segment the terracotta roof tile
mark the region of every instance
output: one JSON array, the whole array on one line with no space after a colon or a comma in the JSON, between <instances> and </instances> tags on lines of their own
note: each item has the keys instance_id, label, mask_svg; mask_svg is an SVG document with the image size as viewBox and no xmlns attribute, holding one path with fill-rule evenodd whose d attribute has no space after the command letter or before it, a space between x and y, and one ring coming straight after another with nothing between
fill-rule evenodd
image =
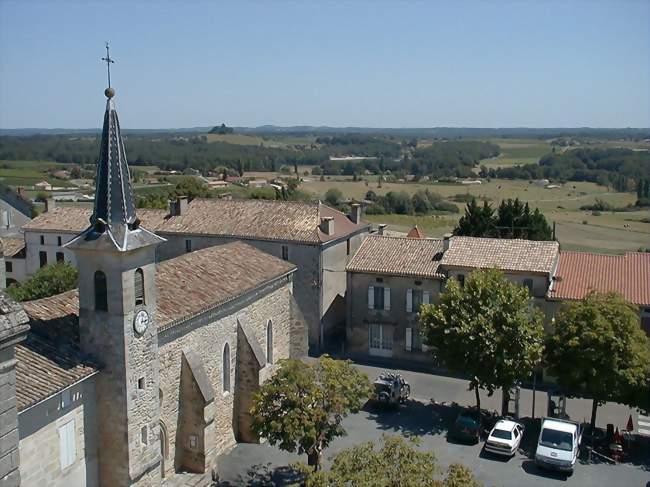
<instances>
[{"instance_id":1,"label":"terracotta roof tile","mask_svg":"<svg viewBox=\"0 0 650 487\"><path fill-rule=\"evenodd\" d=\"M605 292L614 291L621 294L632 303L644 306L650 306L650 253L629 252L624 255L610 255L578 252L564 251L560 253L558 268L556 274L557 278L549 295L552 299L582 299L591 291Z\"/></svg>"},{"instance_id":2,"label":"terracotta roof tile","mask_svg":"<svg viewBox=\"0 0 650 487\"><path fill-rule=\"evenodd\" d=\"M17 257L20 253L24 259L25 242L23 237L2 237L0 240L0 244L2 245L3 255L6 257Z\"/></svg>"},{"instance_id":3,"label":"terracotta roof tile","mask_svg":"<svg viewBox=\"0 0 650 487\"><path fill-rule=\"evenodd\" d=\"M213 235L257 239L294 241L308 243L326 242L346 235L366 226L353 224L343 213L319 203L294 202L267 200L195 199L188 203L184 215L172 216L165 210L154 210L138 209L137 214L144 228L163 235L176 233L200 235ZM25 230L79 232L87 229L92 209L84 207L60 206L49 212L43 213L24 226ZM327 235L319 230L320 217L332 217L334 221L334 235Z\"/></svg>"},{"instance_id":4,"label":"terracotta roof tile","mask_svg":"<svg viewBox=\"0 0 650 487\"><path fill-rule=\"evenodd\" d=\"M438 239L415 239L411 238L371 235L366 237L346 268L347 272L356 272L437 278L444 277L439 271L440 258L443 247L442 241Z\"/></svg>"},{"instance_id":5,"label":"terracotta roof tile","mask_svg":"<svg viewBox=\"0 0 650 487\"><path fill-rule=\"evenodd\" d=\"M42 400L91 375L97 370L93 364L82 359L77 349L73 345L62 349L31 333L27 339L16 347L16 390L18 411L21 411Z\"/></svg>"},{"instance_id":6,"label":"terracotta roof tile","mask_svg":"<svg viewBox=\"0 0 650 487\"><path fill-rule=\"evenodd\" d=\"M456 236L450 239L450 247L444 254L441 263L442 267L483 268L494 268L506 271L515 271L547 274L551 274L556 263L560 245L554 241L536 241L517 239L499 239Z\"/></svg>"}]
</instances>

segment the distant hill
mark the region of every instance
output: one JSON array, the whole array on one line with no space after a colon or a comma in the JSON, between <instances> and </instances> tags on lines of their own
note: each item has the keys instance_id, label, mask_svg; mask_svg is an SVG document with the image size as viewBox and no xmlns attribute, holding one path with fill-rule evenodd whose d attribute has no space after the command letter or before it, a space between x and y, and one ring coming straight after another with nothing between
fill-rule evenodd
<instances>
[{"instance_id":1,"label":"distant hill","mask_svg":"<svg viewBox=\"0 0 650 487\"><path fill-rule=\"evenodd\" d=\"M577 137L589 137L619 139L624 138L642 139L650 138L650 128L592 128L588 127L568 128L534 128L518 127L506 128L441 127L421 128L393 128L308 126L287 126L263 125L256 127L233 127L237 133L271 134L316 134L349 133L400 136L405 137L454 138L538 138L545 139L570 136ZM26 136L38 134L50 135L71 134L96 134L101 132L101 128L79 129L71 129L59 128L53 129L31 128L20 128L16 129L0 129L0 135L17 136ZM206 133L214 128L211 126L201 127L161 129L122 129L125 134L182 133Z\"/></svg>"}]
</instances>

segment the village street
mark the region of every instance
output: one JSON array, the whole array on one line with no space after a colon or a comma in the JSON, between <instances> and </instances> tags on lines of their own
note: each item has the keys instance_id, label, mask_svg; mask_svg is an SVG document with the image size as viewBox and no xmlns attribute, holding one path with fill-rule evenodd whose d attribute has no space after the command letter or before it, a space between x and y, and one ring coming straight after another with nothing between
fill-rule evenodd
<instances>
[{"instance_id":1,"label":"village street","mask_svg":"<svg viewBox=\"0 0 650 487\"><path fill-rule=\"evenodd\" d=\"M415 372L399 371L411 385L413 399L397 411L376 409L369 404L360 412L345 419L344 424L348 435L336 440L325 452L325 463L339 451L365 441L379 439L383 433L409 436L418 435L421 440L421 448L434 452L441 466L456 462L462 463L471 468L478 479L486 486L544 486L555 485L578 486L650 486L650 459L643 465L618 464L620 465L578 463L573 475L569 477L539 470L523 450L507 461L481 454L482 442L477 445L458 444L446 441L446 430L458 412L451 402L472 406L475 394L467 389L467 380ZM286 466L297 461L306 462L306 457L284 452L268 445L239 444L232 452L219 458L220 485L286 485L292 481L292 471ZM598 425L603 427L609 422L620 428L625 428L630 412L629 408L615 404L606 404L598 410ZM572 419L589 421L591 401L568 399L567 411ZM521 415L531 417L532 391L521 390ZM500 392L489 398L482 393L482 406L487 409L500 409ZM536 417L544 416L546 405L546 393L538 391L536 397ZM375 367L358 365L372 379L383 369ZM523 449L532 447L536 440L535 435L525 435ZM636 429L637 425L636 413L632 412Z\"/></svg>"}]
</instances>

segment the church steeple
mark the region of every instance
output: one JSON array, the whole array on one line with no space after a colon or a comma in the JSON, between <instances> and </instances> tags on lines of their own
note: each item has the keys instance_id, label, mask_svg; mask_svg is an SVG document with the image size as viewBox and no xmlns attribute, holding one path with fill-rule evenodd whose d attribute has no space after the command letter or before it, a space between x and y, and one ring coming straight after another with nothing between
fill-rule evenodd
<instances>
[{"instance_id":1,"label":"church steeple","mask_svg":"<svg viewBox=\"0 0 650 487\"><path fill-rule=\"evenodd\" d=\"M110 85L110 64L114 62L109 56L107 47L107 57L101 59L107 62L109 87L104 92L107 99L96 176L96 188L93 213L90 219L90 227L67 245L71 247L81 244L80 240L88 241L103 240L110 242L120 251L132 250L142 246L160 243L165 240L140 227L140 222L136 215L136 210L128 165L118 117L114 102L115 91Z\"/></svg>"}]
</instances>

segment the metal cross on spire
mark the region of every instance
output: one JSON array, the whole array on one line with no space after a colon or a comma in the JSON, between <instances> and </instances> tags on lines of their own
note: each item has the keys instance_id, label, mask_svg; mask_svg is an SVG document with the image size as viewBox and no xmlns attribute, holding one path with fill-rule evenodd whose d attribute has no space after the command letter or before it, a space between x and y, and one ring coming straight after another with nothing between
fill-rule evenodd
<instances>
[{"instance_id":1,"label":"metal cross on spire","mask_svg":"<svg viewBox=\"0 0 650 487\"><path fill-rule=\"evenodd\" d=\"M108 79L108 88L111 88L110 69L110 64L114 63L114 60L110 58L109 51L109 44L107 41L105 44L107 54L105 55L107 56L102 58L102 61L105 61L107 65Z\"/></svg>"}]
</instances>

